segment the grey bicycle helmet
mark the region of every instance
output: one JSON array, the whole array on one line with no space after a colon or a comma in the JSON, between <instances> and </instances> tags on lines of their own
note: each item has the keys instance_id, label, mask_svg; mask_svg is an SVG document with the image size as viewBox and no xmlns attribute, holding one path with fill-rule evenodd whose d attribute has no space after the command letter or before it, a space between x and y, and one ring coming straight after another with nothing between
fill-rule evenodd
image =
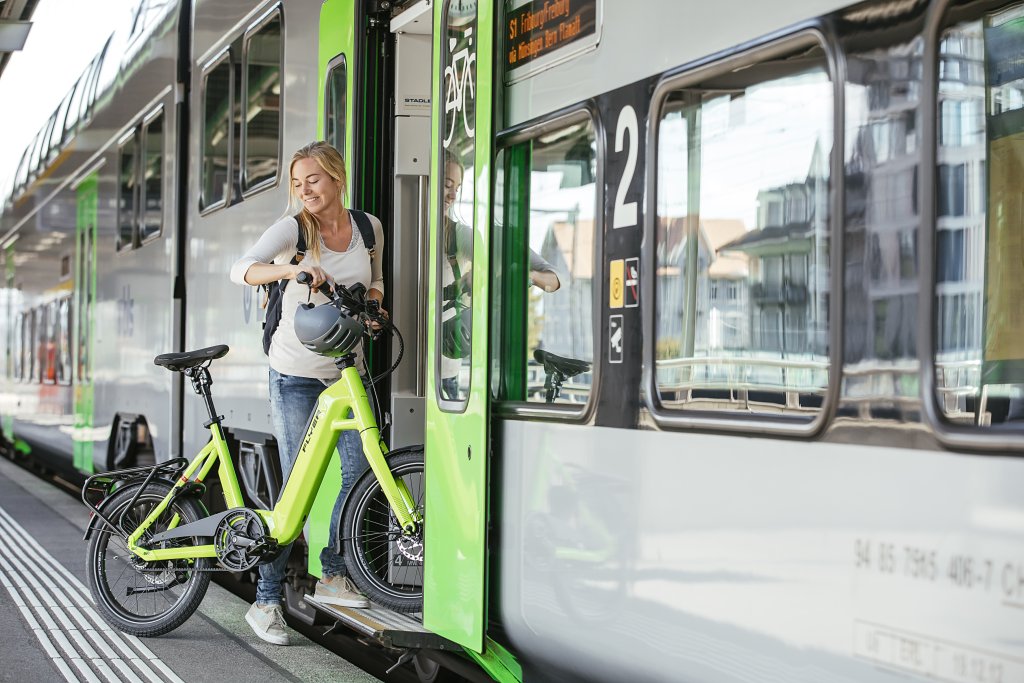
<instances>
[{"instance_id":1,"label":"grey bicycle helmet","mask_svg":"<svg viewBox=\"0 0 1024 683\"><path fill-rule=\"evenodd\" d=\"M300 304L295 312L294 327L297 338L304 347L323 356L339 357L356 351L364 329L359 320L347 314L334 305L325 304L311 308Z\"/></svg>"}]
</instances>

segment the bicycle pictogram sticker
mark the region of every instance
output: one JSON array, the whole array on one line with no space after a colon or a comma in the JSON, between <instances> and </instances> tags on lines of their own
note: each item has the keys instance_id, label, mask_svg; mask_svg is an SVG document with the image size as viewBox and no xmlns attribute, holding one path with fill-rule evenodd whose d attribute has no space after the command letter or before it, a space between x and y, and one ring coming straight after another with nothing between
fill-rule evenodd
<instances>
[{"instance_id":1,"label":"bicycle pictogram sticker","mask_svg":"<svg viewBox=\"0 0 1024 683\"><path fill-rule=\"evenodd\" d=\"M466 43L461 49L455 51L458 40L453 37L449 38L450 65L444 69L445 89L445 113L446 135L443 142L443 148L448 148L454 136L460 112L466 137L473 138L475 133L472 118L475 106L475 78L473 73L476 59L476 53L470 51L473 46L473 29L469 28L465 33Z\"/></svg>"}]
</instances>

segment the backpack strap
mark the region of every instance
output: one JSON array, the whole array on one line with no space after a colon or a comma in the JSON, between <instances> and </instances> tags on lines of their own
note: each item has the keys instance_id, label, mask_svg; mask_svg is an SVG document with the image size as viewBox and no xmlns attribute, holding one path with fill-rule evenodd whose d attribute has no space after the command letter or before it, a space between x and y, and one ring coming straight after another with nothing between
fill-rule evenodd
<instances>
[{"instance_id":1,"label":"backpack strap","mask_svg":"<svg viewBox=\"0 0 1024 683\"><path fill-rule=\"evenodd\" d=\"M365 212L353 209L349 209L350 214L354 222L359 230L364 244L371 258L375 257L375 236L373 226L368 216Z\"/></svg>"},{"instance_id":2,"label":"backpack strap","mask_svg":"<svg viewBox=\"0 0 1024 683\"><path fill-rule=\"evenodd\" d=\"M290 265L298 265L303 259L307 248L304 231L299 220L299 213L294 216L297 224L297 237L296 252L290 261ZM282 279L280 282L280 288L282 292L287 285L289 279Z\"/></svg>"}]
</instances>

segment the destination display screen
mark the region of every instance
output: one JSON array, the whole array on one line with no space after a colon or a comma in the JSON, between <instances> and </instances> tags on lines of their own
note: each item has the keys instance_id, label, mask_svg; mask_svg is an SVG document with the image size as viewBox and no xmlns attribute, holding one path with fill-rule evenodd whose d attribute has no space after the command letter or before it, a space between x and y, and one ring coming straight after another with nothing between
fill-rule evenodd
<instances>
[{"instance_id":1,"label":"destination display screen","mask_svg":"<svg viewBox=\"0 0 1024 683\"><path fill-rule=\"evenodd\" d=\"M587 48L595 41L583 39L597 37L597 0L532 0L515 7L507 7L505 21L505 60L506 72L520 68L550 55L564 55L564 48L571 45L575 48Z\"/></svg>"}]
</instances>

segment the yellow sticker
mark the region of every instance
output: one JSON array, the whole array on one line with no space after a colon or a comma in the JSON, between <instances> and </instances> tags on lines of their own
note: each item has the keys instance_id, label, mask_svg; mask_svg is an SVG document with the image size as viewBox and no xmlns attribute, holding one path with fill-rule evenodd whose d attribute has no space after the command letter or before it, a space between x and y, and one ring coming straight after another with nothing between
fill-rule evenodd
<instances>
[{"instance_id":1,"label":"yellow sticker","mask_svg":"<svg viewBox=\"0 0 1024 683\"><path fill-rule=\"evenodd\" d=\"M609 290L610 296L609 307L614 309L623 307L624 299L624 259L618 259L610 261L610 271Z\"/></svg>"}]
</instances>

